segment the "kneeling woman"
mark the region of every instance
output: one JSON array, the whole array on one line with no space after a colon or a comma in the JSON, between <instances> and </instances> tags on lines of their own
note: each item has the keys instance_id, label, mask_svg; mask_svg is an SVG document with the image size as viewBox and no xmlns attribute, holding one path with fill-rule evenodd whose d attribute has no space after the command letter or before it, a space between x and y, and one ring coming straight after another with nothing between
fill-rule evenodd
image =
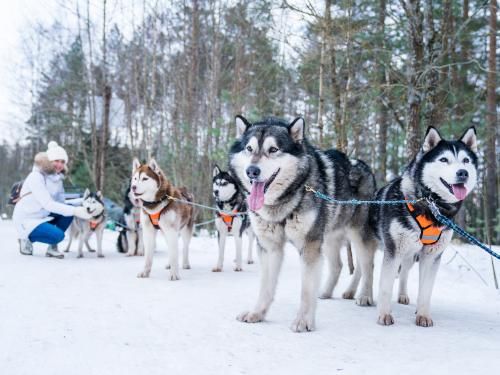
<instances>
[{"instance_id":1,"label":"kneeling woman","mask_svg":"<svg viewBox=\"0 0 500 375\"><path fill-rule=\"evenodd\" d=\"M66 151L54 141L49 143L47 151L38 153L35 157L32 171L23 182L18 201L14 208L13 219L19 234L20 252L24 255L32 255L33 251L32 242L39 242L49 244L46 256L60 258L65 256L58 251L57 244L64 239L64 233L71 223L74 215L86 219L92 218L83 207L75 207L64 203L64 194L63 181L68 159Z\"/></svg>"}]
</instances>

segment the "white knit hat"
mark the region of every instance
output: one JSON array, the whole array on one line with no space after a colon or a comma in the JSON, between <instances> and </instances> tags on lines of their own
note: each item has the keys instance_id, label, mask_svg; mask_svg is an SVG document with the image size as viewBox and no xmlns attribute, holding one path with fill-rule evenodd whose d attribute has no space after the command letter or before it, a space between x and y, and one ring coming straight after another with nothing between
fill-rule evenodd
<instances>
[{"instance_id":1,"label":"white knit hat","mask_svg":"<svg viewBox=\"0 0 500 375\"><path fill-rule=\"evenodd\" d=\"M65 150L65 149L60 146L54 141L50 141L48 144L47 156L48 156L49 161L60 160L64 160L67 164L68 160L68 156Z\"/></svg>"}]
</instances>

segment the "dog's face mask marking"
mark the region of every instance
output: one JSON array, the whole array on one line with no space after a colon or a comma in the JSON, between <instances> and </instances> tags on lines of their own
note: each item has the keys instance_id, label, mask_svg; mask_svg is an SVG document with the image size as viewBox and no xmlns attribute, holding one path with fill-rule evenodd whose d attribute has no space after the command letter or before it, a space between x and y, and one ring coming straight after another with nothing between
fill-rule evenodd
<instances>
[{"instance_id":1,"label":"dog's face mask marking","mask_svg":"<svg viewBox=\"0 0 500 375\"><path fill-rule=\"evenodd\" d=\"M469 193L473 190L477 182L477 157L475 153L477 149L477 145L476 136L474 128L469 128L458 141L447 141L441 138L437 130L433 128L429 128L425 137L421 152L423 153L419 162L419 170L418 177L423 184L447 203L454 203L464 200Z\"/></svg>"},{"instance_id":2,"label":"dog's face mask marking","mask_svg":"<svg viewBox=\"0 0 500 375\"><path fill-rule=\"evenodd\" d=\"M236 184L234 180L229 173L220 170L220 169L217 165L213 170L213 195L218 201L226 202L230 200L234 196L237 191Z\"/></svg>"},{"instance_id":3,"label":"dog's face mask marking","mask_svg":"<svg viewBox=\"0 0 500 375\"><path fill-rule=\"evenodd\" d=\"M136 159L134 159L134 169L131 181L131 191L135 199L140 199L144 201L156 201L156 194L158 190L160 180L159 175L161 172L155 160L153 159L146 165L140 165Z\"/></svg>"},{"instance_id":4,"label":"dog's face mask marking","mask_svg":"<svg viewBox=\"0 0 500 375\"><path fill-rule=\"evenodd\" d=\"M82 205L90 215L94 217L98 216L103 213L104 207L101 201L103 196L99 190L96 194L92 193L87 189L84 194Z\"/></svg>"},{"instance_id":5,"label":"dog's face mask marking","mask_svg":"<svg viewBox=\"0 0 500 375\"><path fill-rule=\"evenodd\" d=\"M272 205L279 198L294 179L300 164L299 155L302 151L302 145L304 125L303 119L298 118L286 126L282 124L260 124L252 125L245 119L239 116L235 119L240 136L238 152L233 154L231 158L231 164L244 186L250 193L247 200L250 210L257 211L265 204Z\"/></svg>"}]
</instances>

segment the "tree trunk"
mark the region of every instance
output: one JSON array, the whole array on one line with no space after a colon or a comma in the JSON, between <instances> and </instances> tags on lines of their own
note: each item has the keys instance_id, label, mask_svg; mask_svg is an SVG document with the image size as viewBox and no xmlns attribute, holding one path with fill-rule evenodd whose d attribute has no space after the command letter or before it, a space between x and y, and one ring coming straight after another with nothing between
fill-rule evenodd
<instances>
[{"instance_id":1,"label":"tree trunk","mask_svg":"<svg viewBox=\"0 0 500 375\"><path fill-rule=\"evenodd\" d=\"M489 39L488 70L487 87L487 115L486 120L487 124L486 145L486 151L485 155L486 163L486 200L488 203L487 208L488 212L487 217L488 236L492 242L495 241L494 234L494 230L497 218L498 191L497 188L496 143L498 128L497 118L496 79L496 55L497 45L496 41L497 23L497 0L490 0Z\"/></svg>"},{"instance_id":2,"label":"tree trunk","mask_svg":"<svg viewBox=\"0 0 500 375\"><path fill-rule=\"evenodd\" d=\"M386 54L385 49L385 28L386 6L386 0L379 0L379 9L377 30L379 38L379 48L382 52L377 60L377 72L378 90L379 98L377 107L378 137L378 148L377 146L379 164L376 172L378 181L384 183L386 179L387 155L387 141L388 119L388 113L387 108L384 102L385 95L385 88L387 83L386 78L386 69L385 65L387 62L385 58Z\"/></svg>"}]
</instances>

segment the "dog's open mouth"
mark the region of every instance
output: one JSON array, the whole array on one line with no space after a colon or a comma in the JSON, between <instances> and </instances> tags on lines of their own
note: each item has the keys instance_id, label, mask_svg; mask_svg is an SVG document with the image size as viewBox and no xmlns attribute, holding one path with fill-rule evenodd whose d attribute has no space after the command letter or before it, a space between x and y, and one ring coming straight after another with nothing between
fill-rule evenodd
<instances>
[{"instance_id":1,"label":"dog's open mouth","mask_svg":"<svg viewBox=\"0 0 500 375\"><path fill-rule=\"evenodd\" d=\"M459 201L464 200L467 194L467 189L463 183L455 184L451 184L447 183L444 179L440 178L441 181L445 187L449 190L451 194L455 196Z\"/></svg>"},{"instance_id":2,"label":"dog's open mouth","mask_svg":"<svg viewBox=\"0 0 500 375\"><path fill-rule=\"evenodd\" d=\"M264 181L251 180L252 187L249 195L247 199L247 202L250 210L255 211L259 210L264 204L264 195L267 191L272 182L274 181L280 170L279 168L277 171L272 174L270 178Z\"/></svg>"}]
</instances>

